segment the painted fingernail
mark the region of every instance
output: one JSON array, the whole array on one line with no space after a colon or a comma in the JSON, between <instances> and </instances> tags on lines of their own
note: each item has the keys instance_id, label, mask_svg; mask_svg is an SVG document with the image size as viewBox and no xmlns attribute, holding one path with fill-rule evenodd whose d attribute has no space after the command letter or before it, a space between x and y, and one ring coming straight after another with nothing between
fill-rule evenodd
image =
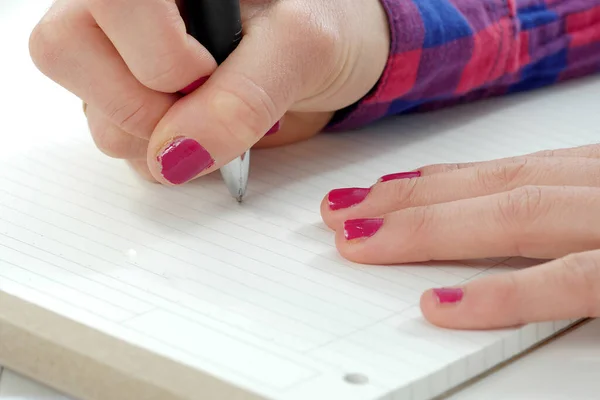
<instances>
[{"instance_id":1,"label":"painted fingernail","mask_svg":"<svg viewBox=\"0 0 600 400\"><path fill-rule=\"evenodd\" d=\"M461 301L464 293L462 289L458 288L440 288L432 290L437 299L439 303L457 303Z\"/></svg>"},{"instance_id":2,"label":"painted fingernail","mask_svg":"<svg viewBox=\"0 0 600 400\"><path fill-rule=\"evenodd\" d=\"M268 136L277 133L280 129L280 127L281 125L279 120L265 135L266 136Z\"/></svg>"},{"instance_id":3,"label":"painted fingernail","mask_svg":"<svg viewBox=\"0 0 600 400\"><path fill-rule=\"evenodd\" d=\"M174 184L182 184L192 179L205 170L214 164L214 160L207 150L194 140L183 137L179 137L170 142L162 149L156 159L160 164L162 168L161 172L165 179Z\"/></svg>"},{"instance_id":4,"label":"painted fingernail","mask_svg":"<svg viewBox=\"0 0 600 400\"><path fill-rule=\"evenodd\" d=\"M328 203L331 210L336 210L348 208L358 204L364 200L371 190L367 188L344 188L342 189L336 189L329 192L328 197Z\"/></svg>"},{"instance_id":5,"label":"painted fingernail","mask_svg":"<svg viewBox=\"0 0 600 400\"><path fill-rule=\"evenodd\" d=\"M414 178L421 177L421 172L419 171L414 171L410 172L405 172L397 173L386 175L380 178L379 181L382 182L393 181L391 180L409 179Z\"/></svg>"},{"instance_id":6,"label":"painted fingernail","mask_svg":"<svg viewBox=\"0 0 600 400\"><path fill-rule=\"evenodd\" d=\"M209 78L209 76L205 76L195 81L189 85L184 88L180 90L180 93L186 95L193 92L194 91L205 83Z\"/></svg>"},{"instance_id":7,"label":"painted fingernail","mask_svg":"<svg viewBox=\"0 0 600 400\"><path fill-rule=\"evenodd\" d=\"M361 239L368 238L372 236L382 227L383 223L383 219L379 218L371 218L369 219L359 219L349 220L344 222L344 235L347 240Z\"/></svg>"}]
</instances>

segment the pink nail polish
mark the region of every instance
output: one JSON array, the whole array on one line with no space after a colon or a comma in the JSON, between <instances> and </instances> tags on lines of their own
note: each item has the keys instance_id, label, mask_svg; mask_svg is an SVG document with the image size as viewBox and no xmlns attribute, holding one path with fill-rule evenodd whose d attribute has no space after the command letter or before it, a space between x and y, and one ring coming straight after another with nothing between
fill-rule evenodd
<instances>
[{"instance_id":1,"label":"pink nail polish","mask_svg":"<svg viewBox=\"0 0 600 400\"><path fill-rule=\"evenodd\" d=\"M419 171L414 171L412 172L405 172L397 173L386 175L380 178L380 182L385 182L394 180L407 179L416 178L421 177L421 172Z\"/></svg>"},{"instance_id":2,"label":"pink nail polish","mask_svg":"<svg viewBox=\"0 0 600 400\"><path fill-rule=\"evenodd\" d=\"M213 165L214 161L210 154L197 141L183 137L175 138L175 139L163 148L157 157L157 161L161 164L162 169L161 172L165 179L174 184L182 184L192 179L202 172Z\"/></svg>"},{"instance_id":3,"label":"pink nail polish","mask_svg":"<svg viewBox=\"0 0 600 400\"><path fill-rule=\"evenodd\" d=\"M331 210L336 210L348 208L352 206L356 205L363 201L369 193L371 189L363 188L345 188L341 189L336 189L329 192L328 197L328 203Z\"/></svg>"},{"instance_id":4,"label":"pink nail polish","mask_svg":"<svg viewBox=\"0 0 600 400\"><path fill-rule=\"evenodd\" d=\"M264 136L268 136L277 133L280 129L280 121L279 121L268 131L267 132Z\"/></svg>"},{"instance_id":5,"label":"pink nail polish","mask_svg":"<svg viewBox=\"0 0 600 400\"><path fill-rule=\"evenodd\" d=\"M189 85L182 89L180 91L181 94L186 95L191 93L204 84L209 78L209 76L205 76L193 82Z\"/></svg>"},{"instance_id":6,"label":"pink nail polish","mask_svg":"<svg viewBox=\"0 0 600 400\"><path fill-rule=\"evenodd\" d=\"M456 303L461 301L464 293L462 289L458 288L440 288L436 289L432 289L439 303Z\"/></svg>"},{"instance_id":7,"label":"pink nail polish","mask_svg":"<svg viewBox=\"0 0 600 400\"><path fill-rule=\"evenodd\" d=\"M372 218L370 219L359 219L349 220L344 222L344 235L347 240L352 240L362 238L368 238L374 235L382 226L384 221L380 218Z\"/></svg>"}]
</instances>

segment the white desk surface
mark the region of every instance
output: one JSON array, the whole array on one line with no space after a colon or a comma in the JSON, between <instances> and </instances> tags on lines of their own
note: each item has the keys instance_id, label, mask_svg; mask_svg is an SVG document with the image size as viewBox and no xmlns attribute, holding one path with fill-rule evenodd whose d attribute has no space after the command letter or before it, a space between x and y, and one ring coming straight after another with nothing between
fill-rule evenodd
<instances>
[{"instance_id":1,"label":"white desk surface","mask_svg":"<svg viewBox=\"0 0 600 400\"><path fill-rule=\"evenodd\" d=\"M554 340L509 364L471 385L451 395L447 400L506 400L567 400L575 399L579 400L598 399L600 388L599 372L600 368L600 320L593 320ZM67 397L9 371L5 370L0 376L0 400L72 400Z\"/></svg>"}]
</instances>

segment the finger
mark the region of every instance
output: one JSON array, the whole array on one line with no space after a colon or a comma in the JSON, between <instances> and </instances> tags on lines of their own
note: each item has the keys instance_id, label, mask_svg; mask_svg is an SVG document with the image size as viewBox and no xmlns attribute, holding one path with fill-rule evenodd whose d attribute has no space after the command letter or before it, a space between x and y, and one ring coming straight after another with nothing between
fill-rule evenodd
<instances>
[{"instance_id":1,"label":"finger","mask_svg":"<svg viewBox=\"0 0 600 400\"><path fill-rule=\"evenodd\" d=\"M587 145L569 148L560 149L554 150L545 150L529 154L532 156L541 157L580 157L587 158L600 159L600 144L594 144L590 145Z\"/></svg>"},{"instance_id":2,"label":"finger","mask_svg":"<svg viewBox=\"0 0 600 400\"><path fill-rule=\"evenodd\" d=\"M133 76L112 44L97 26L89 11L85 7L87 2L77 1L58 0L33 31L30 40L30 52L35 64L44 74L80 98L86 103L94 105L103 115L123 130L141 138L148 138L161 118L176 100L178 96L156 92L144 86Z\"/></svg>"},{"instance_id":3,"label":"finger","mask_svg":"<svg viewBox=\"0 0 600 400\"><path fill-rule=\"evenodd\" d=\"M141 159L145 160L148 145L148 141L134 136L122 130L102 115L102 114L96 107L88 106L86 112L88 123L92 137L98 149L109 157L125 159Z\"/></svg>"},{"instance_id":4,"label":"finger","mask_svg":"<svg viewBox=\"0 0 600 400\"><path fill-rule=\"evenodd\" d=\"M175 0L88 0L89 8L96 21L111 41L135 77L144 85L154 90L173 93L180 90L199 78L209 75L216 67L216 63L210 53L187 33L184 22L181 17Z\"/></svg>"},{"instance_id":5,"label":"finger","mask_svg":"<svg viewBox=\"0 0 600 400\"><path fill-rule=\"evenodd\" d=\"M148 168L147 164L146 159L139 160L133 159L126 160L126 161L130 168L139 175L143 179L153 183L158 183L151 174Z\"/></svg>"},{"instance_id":6,"label":"finger","mask_svg":"<svg viewBox=\"0 0 600 400\"><path fill-rule=\"evenodd\" d=\"M426 176L439 173L443 173L455 171L461 169L479 167L483 165L490 165L501 166L514 163L520 163L527 159L534 157L547 158L551 157L574 158L583 158L600 159L600 144L588 145L570 148L554 150L546 150L532 153L520 156L503 158L495 160L477 162L457 163L437 164L424 166L412 172L418 172L422 176ZM394 177L393 173L390 177Z\"/></svg>"},{"instance_id":7,"label":"finger","mask_svg":"<svg viewBox=\"0 0 600 400\"><path fill-rule=\"evenodd\" d=\"M187 182L198 176L214 171L242 154L254 145L274 126L300 95L300 90L311 86L311 77L306 74L306 63L302 61L303 56L314 51L318 56L319 48L312 49L307 45L288 51L295 46L294 36L283 34L291 30L278 25L286 22L285 18L270 20L274 26L250 27L236 50L217 70L200 89L182 99L169 111L152 136L148 156L148 162L153 176L162 183L179 184ZM277 38L270 32L278 32Z\"/></svg>"},{"instance_id":8,"label":"finger","mask_svg":"<svg viewBox=\"0 0 600 400\"><path fill-rule=\"evenodd\" d=\"M485 163L473 168L459 169L451 172L434 174L412 179L412 175L397 175L392 179L378 183L370 188L359 189L355 188L337 189L329 193L323 201L321 214L328 225L335 228L346 219L381 215L392 211L406 208L447 202L498 193L529 185L544 186L587 186L600 187L600 159L550 157L552 158L533 157L506 164Z\"/></svg>"},{"instance_id":9,"label":"finger","mask_svg":"<svg viewBox=\"0 0 600 400\"><path fill-rule=\"evenodd\" d=\"M341 254L352 261L371 264L389 264L443 260L473 259L506 256L520 256L539 259L556 258L572 252L591 250L600 247L600 231L597 227L600 222L600 188L580 187L546 187L526 186L511 191L452 202L405 209L388 214L379 219L359 219L344 222L344 228L337 231L336 243Z\"/></svg>"},{"instance_id":10,"label":"finger","mask_svg":"<svg viewBox=\"0 0 600 400\"><path fill-rule=\"evenodd\" d=\"M253 148L270 148L282 146L307 140L321 132L323 128L327 125L334 113L325 112L321 113L308 113L288 112L280 121L279 129L271 133L264 136Z\"/></svg>"},{"instance_id":11,"label":"finger","mask_svg":"<svg viewBox=\"0 0 600 400\"><path fill-rule=\"evenodd\" d=\"M575 319L600 316L600 249L566 256L535 267L504 274L496 274L475 280L460 287L431 289L422 295L420 304L424 317L434 324L442 327L454 329L493 329L518 326L529 323L558 320Z\"/></svg>"}]
</instances>

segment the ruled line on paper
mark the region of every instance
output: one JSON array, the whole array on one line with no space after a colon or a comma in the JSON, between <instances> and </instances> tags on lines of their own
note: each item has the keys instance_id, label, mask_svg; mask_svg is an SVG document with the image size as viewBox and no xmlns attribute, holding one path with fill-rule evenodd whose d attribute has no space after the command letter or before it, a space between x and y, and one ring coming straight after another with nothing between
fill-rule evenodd
<instances>
[{"instance_id":1,"label":"ruled line on paper","mask_svg":"<svg viewBox=\"0 0 600 400\"><path fill-rule=\"evenodd\" d=\"M30 254L23 253L4 243L0 242L0 253L3 255L1 261L6 263L10 266L27 271L32 274L74 291L93 298L104 301L112 306L120 308L130 313L137 314L145 312L153 308L148 303L127 294L110 286L106 283L101 283L78 274L63 268L50 261L41 259ZM58 278L68 274L69 284L61 283ZM8 236L1 234L4 242ZM96 285L89 285L92 281ZM103 299L104 295L108 299Z\"/></svg>"},{"instance_id":2,"label":"ruled line on paper","mask_svg":"<svg viewBox=\"0 0 600 400\"><path fill-rule=\"evenodd\" d=\"M136 335L140 344L157 348L156 343L162 347L158 352L171 358L175 355L186 364L220 370L257 384L268 387L282 386L286 388L298 383L311 379L319 375L319 371L307 364L283 354L279 354L268 349L248 343L236 338L230 343L236 343L241 346L246 345L262 357L266 356L275 361L279 369L283 365L289 370L283 377L288 377L288 381L276 386L271 381L260 378L256 363L246 363L236 362L232 356L225 360L222 356L210 356L206 351L210 347L202 346L194 346L195 350L191 352L173 337L161 337L161 335L153 335L136 323L131 323L137 318L141 318L159 312L170 317L177 317L177 315L170 312L167 314L157 309L134 317L117 326L119 331L126 334L126 340L130 341L131 334ZM67 313L72 317L77 317L82 321L93 326L104 326L102 330L109 333L113 332L112 328L107 329L104 323L98 324L98 321L106 321L111 328L114 321L97 314L89 314L94 318L89 318L81 314ZM30 286L15 282L19 288L29 289L31 293L35 293L41 303L51 306L56 302L57 296L47 295L38 287ZM295 367L296 374L300 374L293 383L289 379L289 371ZM180 315L180 321L185 321L188 325L197 323ZM66 306L81 311L79 305L73 308L72 304L62 303ZM14 282L8 279L0 282L1 283ZM207 329L198 324L198 328ZM222 340L228 338L221 336ZM41 299L37 294L42 294ZM164 324L160 326L164 328Z\"/></svg>"},{"instance_id":3,"label":"ruled line on paper","mask_svg":"<svg viewBox=\"0 0 600 400\"><path fill-rule=\"evenodd\" d=\"M345 268L341 266L326 262L326 265L322 265L313 262L309 262L308 265L319 270L318 279L322 279L324 277L319 274L323 272L333 277L339 278L339 274L343 274L342 279L357 288L361 288L355 285L360 282L363 282L363 284L369 280L373 281L378 290L382 290L385 292L385 296L398 297L397 291L402 287L396 284L392 284L384 279L373 276L369 276L370 274L353 268L351 269ZM110 222L110 224L116 227L122 225L121 221L117 221L114 217L108 216L97 211L89 209L89 206L83 206L72 201L71 199L63 201L105 218L104 222ZM188 239L187 237L178 239L179 243L174 243L172 240L166 239L162 236L158 236L155 234L150 234L150 236L161 239L161 243L165 241L178 248L188 252L192 251L200 256L206 256L206 254L201 252L197 249L191 250L191 247L184 247L181 243ZM303 267L303 273L310 273L314 275L314 269L305 269L307 267L293 259L281 259L285 266L285 272L290 272L289 265L298 265L298 267ZM5 177L9 184L19 185L30 190L37 191L42 194L41 198L46 197L54 198L55 196L39 192L39 189L32 187ZM244 257L245 262L247 263L251 261L259 261L265 264L280 270L282 268L273 265L272 259L253 260L252 258ZM207 257L214 258L215 256L220 257L219 261L226 263L233 258L223 259L228 254L221 251L222 252ZM370 293L369 297L372 302L377 296L383 296L384 294L375 295L375 293ZM339 286L343 283L336 280L336 287L334 290L341 290ZM107 234L115 236L119 236L105 229L101 229ZM211 244L206 242L199 242L198 245L207 246L211 246ZM224 249L233 256L235 255L235 251L231 249ZM351 281L348 280L351 274L357 277ZM170 254L170 257L181 259L180 257ZM47 185L48 181L43 181L41 185ZM119 232L123 227L113 230ZM139 243L138 246L146 246L142 243ZM190 246L194 246L196 245L190 242ZM88 225L94 226L87 222L84 223ZM140 228L132 228L136 230ZM323 284L322 280L319 284ZM386 303L390 303L387 299ZM22 197L21 200L26 200ZM171 253L177 253L176 251Z\"/></svg>"},{"instance_id":4,"label":"ruled line on paper","mask_svg":"<svg viewBox=\"0 0 600 400\"><path fill-rule=\"evenodd\" d=\"M287 316L287 318L293 319L297 319L298 315L297 312L295 316L294 314ZM167 272L166 271L163 267L163 269L159 270L159 275L163 275ZM304 320L304 322L308 322L306 320L302 319L300 319L300 321ZM5 205L1 205L1 207L6 207ZM205 280L207 276L205 274L204 276ZM316 323L316 320L313 320L313 323ZM271 311L275 312L277 311L273 310ZM338 322L341 324L342 324L342 322ZM333 320L335 321L335 317ZM1 194L1 189L0 192ZM168 265L167 263L166 265ZM265 304L267 304L266 302ZM268 310L268 307L267 308Z\"/></svg>"},{"instance_id":5,"label":"ruled line on paper","mask_svg":"<svg viewBox=\"0 0 600 400\"><path fill-rule=\"evenodd\" d=\"M317 375L318 371L289 359L245 344L225 335L220 335L219 333L193 322L163 311L159 310L130 320L125 323L126 327L149 336L174 348L215 361L220 359L222 364L227 362L229 367L250 378L272 386L288 387L297 382ZM235 364L230 361L235 358ZM270 379L264 379L268 375ZM223 349L227 349L224 353Z\"/></svg>"},{"instance_id":6,"label":"ruled line on paper","mask_svg":"<svg viewBox=\"0 0 600 400\"><path fill-rule=\"evenodd\" d=\"M118 319L120 322L128 322L137 317L148 314L151 312L159 310L159 307L154 309L147 309L146 311L138 313L137 315L131 314L127 315L122 321ZM35 282L26 279L26 283L20 281L19 283L30 287L35 289L41 292L46 292L43 285L34 285ZM185 319L191 322L200 323L200 321L189 320L189 315L179 315L175 312L170 311L169 309L169 313L173 315L178 315L181 319ZM57 297L61 297L64 295L64 291L62 290L59 292L55 291L54 293L46 293ZM117 319L112 318L111 318L103 313L98 314L103 318L107 318L113 321L117 321ZM81 307L86 302L77 301L73 301L72 304L77 304L77 307ZM13 280L14 274L10 274L11 278L8 280ZM59 284L64 287L62 289L67 289L69 287ZM82 292L81 292L82 297L86 295ZM6 269L0 271L1 272L6 272ZM218 332L221 330L217 329L214 331ZM215 329L212 326L211 329ZM237 340L241 340L238 337ZM95 311L98 312L97 308ZM108 300L103 300L106 302ZM91 309L86 309L89 311Z\"/></svg>"},{"instance_id":7,"label":"ruled line on paper","mask_svg":"<svg viewBox=\"0 0 600 400\"><path fill-rule=\"evenodd\" d=\"M58 256L45 250L28 245L22 242L29 257L40 259L31 254L36 250L44 252L48 264L62 268L52 261L53 258L61 259L81 270L87 270L94 273L93 279L84 272L86 279L106 285L112 285L127 296L156 308L160 308L192 319L196 318L196 313L215 320L220 320L231 327L247 331L260 336L263 339L273 340L273 337L281 336L277 341L282 342L291 347L302 349L307 349L323 341L329 341L334 337L305 325L301 330L302 334L298 336L299 326L292 325L282 330L281 324L276 325L273 330L262 327L260 331L252 328L252 322L243 315L234 311L213 305L193 295L188 295L196 301L186 301L180 296L176 297L172 295L168 298L171 292L154 284L156 290L151 291L147 288L140 287L137 281L141 280L147 283L150 278L137 274L129 278L127 274L120 274L114 277L102 272L102 265L94 268L84 263L89 263L89 259L79 263L75 263L66 258ZM253 320L261 321L260 315L254 315ZM102 261L110 263L114 268L119 265L97 258ZM3 235L5 241L8 237ZM10 238L13 242L18 240ZM41 246L38 240L37 246ZM97 257L87 253L91 257ZM57 241L53 243L60 245ZM121 306L126 303L122 301Z\"/></svg>"},{"instance_id":8,"label":"ruled line on paper","mask_svg":"<svg viewBox=\"0 0 600 400\"><path fill-rule=\"evenodd\" d=\"M314 201L315 197L321 198L328 192L316 186L312 185L311 181L302 181L302 190L290 190L288 184L293 183L288 176L282 175L278 169L271 169L267 171L263 171L259 174L253 174L249 186L249 190L258 196L275 199L279 197L270 197L273 196L281 196L280 191L281 187L273 183L272 176L278 176L280 180L286 183L286 187L283 193L291 192L301 201L295 202L289 204L300 207L304 211L316 216L315 208L307 207L306 202L310 202ZM223 196L227 193L224 189L221 180L214 178L214 174L196 181L194 187L200 186L203 191L197 191L198 195L205 196L207 191L216 196ZM100 156L99 152L88 147L90 143L79 141L87 146L82 150L92 158L93 162L114 170L121 170L116 164ZM67 161L80 165L84 168L95 174L101 174L106 176L106 169L90 169L89 165L83 165L75 159L71 158ZM207 180L211 182L220 182L216 188L212 186L204 185ZM180 193L190 187L189 185L185 187L179 187L173 192ZM260 160L254 158L253 170L260 170L258 165L254 166ZM111 178L120 178L119 182L129 184L128 181L117 175ZM228 203L232 206L228 209L239 209L238 205L233 203ZM54 152L51 155L67 160L67 158ZM51 145L45 147L45 149L56 148L56 145ZM265 172L271 174L266 177L262 174ZM307 187L314 190L307 190ZM226 204L219 205L226 207ZM260 203L255 206L260 207ZM259 187L255 184L260 183Z\"/></svg>"},{"instance_id":9,"label":"ruled line on paper","mask_svg":"<svg viewBox=\"0 0 600 400\"><path fill-rule=\"evenodd\" d=\"M269 227L262 234L269 233L275 227L300 236L305 241L317 242L330 248L334 247L331 241L331 232L315 226L310 230L310 234L298 231L301 228L306 229L306 220L290 223L289 219L274 218L274 214L278 211L257 205L253 205L253 209L257 207L269 211L268 217L262 216L245 208L240 208L239 205L221 201L220 197L216 198L206 194L223 195L213 190L215 185L199 183L199 185L193 185L177 188L170 188L166 187L156 193L158 197L171 201L176 200L178 205L200 212L203 211L210 214L213 218L227 220L231 222L240 223L239 219L244 217L264 224ZM101 162L90 154L87 164L83 165L79 161L60 156L55 153L49 153L38 149L32 162L41 163L40 158L47 158L49 154L54 158L42 163L46 167L57 169L60 163L65 164L65 168L60 168L61 172L70 165L74 164L94 175L93 184L106 188L116 189L115 184L125 189L137 191L141 189L133 185L122 177L121 169L114 163ZM90 168L89 160L101 164L102 168ZM244 220L243 225L250 230L253 224ZM222 188L222 182L218 181L218 187ZM73 174L72 167L68 173ZM114 171L110 175L107 170ZM71 175L76 178L83 178L77 176ZM210 183L216 183L212 179ZM99 181L103 182L100 186Z\"/></svg>"},{"instance_id":10,"label":"ruled line on paper","mask_svg":"<svg viewBox=\"0 0 600 400\"><path fill-rule=\"evenodd\" d=\"M89 210L89 207L83 206L76 203L71 202L69 203L81 208L86 209L91 212L100 216L106 217L111 220L114 220L114 217L107 216L95 210ZM18 184L36 192L37 188L32 188L29 186L21 184L23 183L18 183L13 181L12 184ZM340 269L338 265L337 270L344 272L352 272L346 268ZM300 266L295 260L286 260L287 262L297 264ZM225 250L232 254L236 253L230 249ZM331 274L331 271L321 271L327 274ZM155 233L153 236L163 239L165 238L158 236ZM269 260L260 260L268 263L269 265ZM200 243L207 246L211 244ZM361 277L362 279L364 276L364 272ZM199 252L196 248L194 251ZM335 268L331 268L329 269L335 270ZM47 182L42 183L47 185ZM49 195L44 194L45 197ZM134 221L137 223L139 220ZM290 272L288 267L288 273ZM330 264L328 268L332 265ZM276 266L272 266L276 268Z\"/></svg>"},{"instance_id":11,"label":"ruled line on paper","mask_svg":"<svg viewBox=\"0 0 600 400\"><path fill-rule=\"evenodd\" d=\"M19 284L26 285L50 296L56 297L60 297L71 303L76 304L83 309L94 313L114 322L125 320L132 318L136 314L113 305L108 302L104 299L96 299L88 295L63 285L52 281L40 275L0 259L0 278L10 280ZM56 290L60 288L60 293Z\"/></svg>"},{"instance_id":12,"label":"ruled line on paper","mask_svg":"<svg viewBox=\"0 0 600 400\"><path fill-rule=\"evenodd\" d=\"M391 277L392 281L406 287L409 290L413 290L414 286L412 284L404 285L403 282L407 279L411 280L411 278L404 276L411 273L411 269L403 269L401 272L393 268L394 274L387 276L387 275L382 279L387 280ZM435 277L437 275L432 275L430 271L425 274L415 274L418 280L423 280L423 284L418 286L421 291L423 287L442 284L448 284L453 280L444 279L432 280L428 280L425 276ZM355 266L344 260L341 265L353 268L374 276L380 276L377 272L386 269L391 269L386 267L383 268L374 266L363 267L359 266ZM317 256L322 256L332 261L336 262L336 264L340 264L339 257L333 257L321 254L319 254L319 249L308 249L306 250ZM434 266L429 266L428 269L438 269L440 274L452 274L452 272L447 272ZM224 234L231 234L235 233L231 229L220 232ZM397 279L393 279L394 276L399 274L403 274L402 278ZM186 219L193 219L193 215L191 214L186 215ZM169 210L162 209L159 211L169 213ZM118 194L124 198L128 198L122 193ZM290 242L293 247L297 247L297 242L293 244ZM38 160L32 160L33 164ZM237 238L242 240L244 239L238 236ZM261 232L254 231L263 235ZM284 254L290 254L289 251ZM332 248L331 244L328 248ZM75 177L74 179L79 179Z\"/></svg>"},{"instance_id":13,"label":"ruled line on paper","mask_svg":"<svg viewBox=\"0 0 600 400\"><path fill-rule=\"evenodd\" d=\"M313 208L308 207L302 202L291 202L287 198L285 202L279 202L277 197L270 196L269 193L260 193L262 203L253 204L253 209L260 209L266 211L270 217L273 213L278 214L278 209L285 206L283 216L293 219L297 223L304 224L307 219L311 219L318 216L318 212ZM194 194L223 207L239 210L239 205L227 201L223 201L223 197L227 195L223 190L222 182L218 185L219 191L217 191L213 185L203 185L200 179L201 190L194 191ZM42 155L47 157L49 155L55 158L61 159L65 162L75 165L90 172L95 176L109 176L105 170L92 168L90 165L83 164L83 160L76 158L68 158L63 154L59 154L59 151L49 152L46 150ZM110 179L117 182L122 185L131 186L122 176L117 174L110 175ZM189 186L170 190L176 193L185 192L190 189L191 185ZM274 191L273 195L279 195L279 191ZM252 191L252 182L248 187ZM272 203L277 206L273 210ZM323 196L327 193L324 192L319 195ZM305 196L305 201L311 198ZM225 199L231 200L230 196ZM113 164L111 168L116 168ZM327 232L322 228L323 232ZM211 182L216 183L216 180ZM246 200L253 200L249 198Z\"/></svg>"},{"instance_id":14,"label":"ruled line on paper","mask_svg":"<svg viewBox=\"0 0 600 400\"><path fill-rule=\"evenodd\" d=\"M570 132L544 131L543 142L533 129L549 130L555 122L544 121L541 112L534 122L520 123L521 117L534 113L508 109L491 115L485 110L472 119L464 112L407 118L395 132L384 124L373 128L373 135L325 136L262 156L256 151L248 201L241 207L233 202L218 177L208 177L195 184L171 189L139 182L118 163L103 156L93 147L93 140L44 138L20 153L19 158L3 157L0 170L0 271L9 277L0 281L0 287L32 299L97 327L115 320L108 332L219 376L261 391L270 374L276 375L277 400L307 398L320 394L357 400L360 388L350 389L343 382L344 373L365 373L373 382L367 399L375 398L375 386L380 398L392 399L403 393L422 400L464 380L552 334L565 324L553 323L530 325L521 329L479 333L442 331L428 324L419 312L419 297L423 290L438 284L457 284L491 274L509 272L526 265L514 259L427 263L397 267L355 265L337 255L331 233L321 222L318 207L326 191L338 186L371 184L379 175L438 161L456 162L502 156L514 152L517 138L522 150L534 150L543 144L578 143L598 137L591 128L576 138ZM562 115L559 122L579 126L582 118ZM536 107L558 110L547 100L539 101ZM505 135L491 130L503 120ZM257 363L255 368L235 364L240 360ZM286 367L278 370L278 358L285 359ZM438 135L434 142L427 139L431 133ZM229 344L240 351L228 353ZM303 391L308 396L290 397ZM203 337L214 346L206 347Z\"/></svg>"}]
</instances>

